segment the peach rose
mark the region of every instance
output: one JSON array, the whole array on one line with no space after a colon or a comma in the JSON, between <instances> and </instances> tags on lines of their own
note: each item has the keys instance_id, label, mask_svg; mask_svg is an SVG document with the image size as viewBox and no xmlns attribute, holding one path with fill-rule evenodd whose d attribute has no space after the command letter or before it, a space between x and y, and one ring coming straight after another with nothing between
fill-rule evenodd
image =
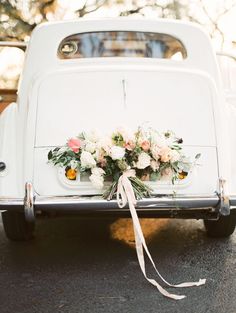
<instances>
[{"instance_id":1,"label":"peach rose","mask_svg":"<svg viewBox=\"0 0 236 313\"><path fill-rule=\"evenodd\" d=\"M135 147L135 142L131 140L127 141L125 144L125 148L130 151L132 151Z\"/></svg>"},{"instance_id":2,"label":"peach rose","mask_svg":"<svg viewBox=\"0 0 236 313\"><path fill-rule=\"evenodd\" d=\"M161 161L164 162L169 162L172 156L172 150L167 146L162 148L161 147L159 154L161 158Z\"/></svg>"},{"instance_id":3,"label":"peach rose","mask_svg":"<svg viewBox=\"0 0 236 313\"><path fill-rule=\"evenodd\" d=\"M144 140L141 144L142 149L146 152L150 149L150 142L148 140Z\"/></svg>"},{"instance_id":4,"label":"peach rose","mask_svg":"<svg viewBox=\"0 0 236 313\"><path fill-rule=\"evenodd\" d=\"M160 178L164 181L171 181L171 180L173 176L173 172L171 168L165 168L167 169L163 170L162 174L162 178Z\"/></svg>"}]
</instances>

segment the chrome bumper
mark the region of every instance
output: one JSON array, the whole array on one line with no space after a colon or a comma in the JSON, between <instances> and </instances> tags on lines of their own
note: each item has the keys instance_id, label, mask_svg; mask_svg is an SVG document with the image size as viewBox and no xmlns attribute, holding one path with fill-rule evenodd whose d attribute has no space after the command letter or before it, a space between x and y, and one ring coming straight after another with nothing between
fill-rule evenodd
<instances>
[{"instance_id":1,"label":"chrome bumper","mask_svg":"<svg viewBox=\"0 0 236 313\"><path fill-rule=\"evenodd\" d=\"M97 214L105 213L109 215L117 215L121 216L130 214L127 206L122 209L119 208L116 200L107 201L100 196L91 196L87 197L75 196L63 196L45 197L34 195L33 188L31 183L26 183L25 190L25 199L20 199L0 198L0 210L17 211L24 211L27 221L34 221L35 217L35 212L40 211L55 212L66 212L70 213L74 212L84 214ZM137 201L136 209L141 216L188 218L192 219L199 218L215 219L220 215L226 215L230 214L230 209L236 208L236 196L227 197L224 195L223 191L219 194L204 196L167 196L153 195L153 197L144 199Z\"/></svg>"}]
</instances>

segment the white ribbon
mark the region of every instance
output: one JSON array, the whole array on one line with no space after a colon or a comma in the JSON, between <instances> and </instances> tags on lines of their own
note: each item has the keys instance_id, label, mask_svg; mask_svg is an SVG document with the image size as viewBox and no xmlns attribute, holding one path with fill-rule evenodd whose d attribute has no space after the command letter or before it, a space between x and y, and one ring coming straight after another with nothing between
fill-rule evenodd
<instances>
[{"instance_id":1,"label":"white ribbon","mask_svg":"<svg viewBox=\"0 0 236 313\"><path fill-rule=\"evenodd\" d=\"M186 297L185 295L180 295L172 294L168 292L160 285L153 279L148 278L146 273L145 266L144 254L143 249L144 249L148 257L156 272L163 282L168 286L177 288L184 287L200 286L206 283L206 279L201 279L197 282L187 282L175 285L168 283L161 275L157 269L148 249L145 240L141 227L137 214L135 207L137 201L134 192L132 185L128 177L135 177L135 170L128 170L122 174L118 181L117 194L117 199L118 205L121 209L128 203L133 222L134 231L135 237L136 250L139 263L141 269L145 278L153 285L158 289L161 294L172 299L178 300L182 299Z\"/></svg>"}]
</instances>

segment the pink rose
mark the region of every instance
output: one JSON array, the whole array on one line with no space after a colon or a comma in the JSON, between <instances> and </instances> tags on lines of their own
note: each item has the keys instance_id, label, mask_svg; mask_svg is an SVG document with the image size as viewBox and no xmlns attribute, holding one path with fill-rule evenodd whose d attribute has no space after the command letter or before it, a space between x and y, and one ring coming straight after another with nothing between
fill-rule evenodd
<instances>
[{"instance_id":1,"label":"pink rose","mask_svg":"<svg viewBox=\"0 0 236 313\"><path fill-rule=\"evenodd\" d=\"M136 146L134 142L135 141L130 140L125 143L125 148L130 151L132 151L135 147Z\"/></svg>"},{"instance_id":2,"label":"pink rose","mask_svg":"<svg viewBox=\"0 0 236 313\"><path fill-rule=\"evenodd\" d=\"M67 145L73 152L78 153L79 151L80 146L81 148L81 142L80 140L75 138L72 138L68 140Z\"/></svg>"},{"instance_id":3,"label":"pink rose","mask_svg":"<svg viewBox=\"0 0 236 313\"><path fill-rule=\"evenodd\" d=\"M150 149L150 142L148 140L144 140L141 144L142 149L146 152Z\"/></svg>"}]
</instances>

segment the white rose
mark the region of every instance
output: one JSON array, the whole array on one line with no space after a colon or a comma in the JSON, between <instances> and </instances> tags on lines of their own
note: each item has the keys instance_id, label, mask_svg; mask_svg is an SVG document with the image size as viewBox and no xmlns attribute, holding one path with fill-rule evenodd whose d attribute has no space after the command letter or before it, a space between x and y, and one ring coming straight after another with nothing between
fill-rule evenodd
<instances>
[{"instance_id":1,"label":"white rose","mask_svg":"<svg viewBox=\"0 0 236 313\"><path fill-rule=\"evenodd\" d=\"M159 134L155 134L157 135L153 137L152 140L159 149L162 148L167 145L167 144L166 140L164 136L160 136Z\"/></svg>"},{"instance_id":2,"label":"white rose","mask_svg":"<svg viewBox=\"0 0 236 313\"><path fill-rule=\"evenodd\" d=\"M91 153L94 153L96 148L96 144L93 142L87 142L85 146L85 150Z\"/></svg>"},{"instance_id":3,"label":"white rose","mask_svg":"<svg viewBox=\"0 0 236 313\"><path fill-rule=\"evenodd\" d=\"M143 169L149 166L150 164L151 157L147 154L147 153L143 152L139 155L138 159L138 163L137 161L136 167L139 169Z\"/></svg>"},{"instance_id":4,"label":"white rose","mask_svg":"<svg viewBox=\"0 0 236 313\"><path fill-rule=\"evenodd\" d=\"M82 167L89 168L91 168L95 166L96 164L96 162L93 157L91 153L87 151L82 151L81 156L80 158Z\"/></svg>"},{"instance_id":5,"label":"white rose","mask_svg":"<svg viewBox=\"0 0 236 313\"><path fill-rule=\"evenodd\" d=\"M91 171L93 175L101 176L106 173L105 172L102 168L97 167L95 167L91 169Z\"/></svg>"},{"instance_id":6,"label":"white rose","mask_svg":"<svg viewBox=\"0 0 236 313\"><path fill-rule=\"evenodd\" d=\"M179 152L175 150L171 150L171 155L170 153L171 159L169 160L173 163L179 161L180 157L180 156Z\"/></svg>"},{"instance_id":7,"label":"white rose","mask_svg":"<svg viewBox=\"0 0 236 313\"><path fill-rule=\"evenodd\" d=\"M89 178L94 187L98 189L102 189L103 188L104 178L102 175L91 174Z\"/></svg>"},{"instance_id":8,"label":"white rose","mask_svg":"<svg viewBox=\"0 0 236 313\"><path fill-rule=\"evenodd\" d=\"M121 147L117 146L112 146L110 150L110 155L113 160L120 160L124 157L125 153L125 149Z\"/></svg>"}]
</instances>

